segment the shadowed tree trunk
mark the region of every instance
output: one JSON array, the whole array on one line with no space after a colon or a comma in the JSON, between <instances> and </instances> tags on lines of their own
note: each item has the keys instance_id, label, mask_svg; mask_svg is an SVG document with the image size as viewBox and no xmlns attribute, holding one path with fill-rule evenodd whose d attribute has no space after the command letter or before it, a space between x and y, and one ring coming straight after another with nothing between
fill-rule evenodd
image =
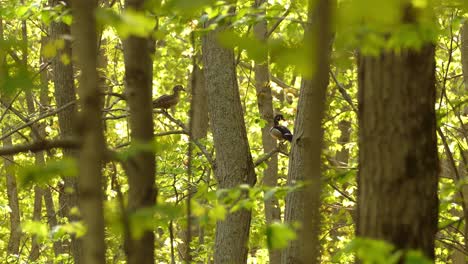
<instances>
[{"instance_id":1,"label":"shadowed tree trunk","mask_svg":"<svg viewBox=\"0 0 468 264\"><path fill-rule=\"evenodd\" d=\"M460 95L466 94L468 90L468 21L465 21L462 26L460 30L460 34L461 42L460 46L461 56L462 69L463 71L464 87L460 93ZM466 252L468 249L468 187L465 183L461 188L461 191L463 195L464 201L462 201L464 204L463 208L464 222L464 248ZM453 262L456 264L467 263L465 253L455 250ZM464 179L464 176L468 170L465 163L462 160L460 163L460 170L459 170L461 179ZM468 115L468 107L466 107L459 113L454 114ZM465 156L464 160L468 160L468 152L464 150L464 153L460 153ZM461 132L464 133L466 132L466 128L461 127ZM466 139L467 135L466 134L462 137Z\"/></svg>"},{"instance_id":2,"label":"shadowed tree trunk","mask_svg":"<svg viewBox=\"0 0 468 264\"><path fill-rule=\"evenodd\" d=\"M198 139L205 138L207 134L208 130L208 115L207 94L204 73L202 69L195 63L194 67L191 78L192 78L192 101L193 115L192 136L194 139Z\"/></svg>"},{"instance_id":3,"label":"shadowed tree trunk","mask_svg":"<svg viewBox=\"0 0 468 264\"><path fill-rule=\"evenodd\" d=\"M55 21L51 23L50 30L50 41L64 41L63 49L58 49L56 55L52 61L52 67L54 88L54 95L57 107L60 107L71 102L76 101L76 94L73 75L73 67L72 62L64 63L63 57L71 60L72 56L72 50L71 43L68 36L71 34L69 26L62 22ZM78 206L78 194L76 178L72 177L65 177L59 187L60 192L59 201L59 216L67 218L70 222L79 220L77 216L69 214L71 209ZM75 135L76 121L76 104L66 108L62 111L58 112L58 121L60 133L60 137L65 138L69 138ZM81 262L81 258L82 252L80 240L72 234L71 244L66 243L62 243L63 248L62 252L67 252L67 246L70 246L73 257L76 264L86 264ZM61 6L65 4L65 8L69 8L69 0L62 1L58 0L49 0L50 6L53 7ZM63 153L65 157L77 157L77 150L64 149Z\"/></svg>"},{"instance_id":4,"label":"shadowed tree trunk","mask_svg":"<svg viewBox=\"0 0 468 264\"><path fill-rule=\"evenodd\" d=\"M73 33L77 45L76 52L78 65L81 71L79 91L81 108L79 133L82 143L79 154L78 166L79 170L78 177L78 184L80 193L79 202L82 218L88 230L83 238L83 249L82 262L88 264L100 264L105 263L105 253L104 230L102 175L102 167L105 156L105 146L101 116L100 92L98 85L97 60L97 41L95 13L97 5L97 0L72 0L72 11L74 16Z\"/></svg>"},{"instance_id":5,"label":"shadowed tree trunk","mask_svg":"<svg viewBox=\"0 0 468 264\"><path fill-rule=\"evenodd\" d=\"M434 259L434 241L437 230L438 208L437 186L438 180L438 165L435 111L434 107L436 94L434 48L433 43L426 43L417 51L412 49L404 48L396 52L386 51L377 56L360 55L358 60L359 96L359 152L357 236L386 240L400 249L419 249L430 258ZM412 23L415 17L407 17L405 23Z\"/></svg>"},{"instance_id":6,"label":"shadowed tree trunk","mask_svg":"<svg viewBox=\"0 0 468 264\"><path fill-rule=\"evenodd\" d=\"M304 41L310 48L311 53L310 60L314 66L302 82L298 107L298 113L295 121L294 136L290 159L288 178L288 184L293 184L298 181L305 181L305 187L300 191L291 193L286 197L285 222L292 223L296 221L301 221L303 226L298 233L298 240L291 242L283 253L282 263L319 263L320 251L320 243L318 238L320 231L320 216L319 212L321 188L321 155L323 140L323 131L321 124L324 113L324 106L326 98L326 90L328 83L329 55L331 36L331 12L334 1L328 0L321 0L315 1L309 0L308 17L309 24L306 28Z\"/></svg>"},{"instance_id":7,"label":"shadowed tree trunk","mask_svg":"<svg viewBox=\"0 0 468 264\"><path fill-rule=\"evenodd\" d=\"M242 184L255 185L256 177L248 143L242 108L240 100L236 74L234 50L221 47L217 40L218 33L224 31L227 26L223 25L203 36L202 43L203 59L208 96L209 113L216 154L216 163L215 176L218 182L218 189L227 189L234 188ZM228 213L223 221L218 221L216 228L214 263L246 263L248 249L247 247L251 217L250 210L242 209L232 213ZM230 8L231 13L234 13L234 8Z\"/></svg>"},{"instance_id":8,"label":"shadowed tree trunk","mask_svg":"<svg viewBox=\"0 0 468 264\"><path fill-rule=\"evenodd\" d=\"M262 141L264 152L268 153L276 148L276 140L271 137L269 133L270 128L273 126L273 109L272 94L269 77L268 58L267 52L265 49L265 61L255 63L254 69L255 75L255 85L257 97L258 108L262 118L266 121L266 125L262 129ZM266 187L277 187L278 169L278 155L274 155L266 162L267 168L264 170L263 183ZM280 215L281 213L278 200L274 195L272 197L265 200L265 210L266 224L270 225L275 221L280 221ZM263 42L267 41L267 21L263 18L261 21L254 25L254 31L256 38ZM269 250L269 260L271 264L276 264L281 262L281 250ZM259 7L267 2L265 0L255 0L255 7ZM265 10L260 13L265 16Z\"/></svg>"},{"instance_id":9,"label":"shadowed tree trunk","mask_svg":"<svg viewBox=\"0 0 468 264\"><path fill-rule=\"evenodd\" d=\"M131 138L132 142L142 144L151 144L153 139L152 94L152 62L150 57L151 51L154 41L147 38L131 36L123 41L124 47L125 75L127 101L130 113L130 120ZM155 185L155 155L153 151L141 150L131 158L128 172L129 194L128 202L129 212L132 213L140 209L154 206L156 202L156 197L157 193ZM127 234L125 244L128 261L129 264L154 264L154 248L155 236L153 230L148 230L139 238L131 237L131 233ZM144 0L126 0L126 7L139 11L144 11Z\"/></svg>"}]
</instances>

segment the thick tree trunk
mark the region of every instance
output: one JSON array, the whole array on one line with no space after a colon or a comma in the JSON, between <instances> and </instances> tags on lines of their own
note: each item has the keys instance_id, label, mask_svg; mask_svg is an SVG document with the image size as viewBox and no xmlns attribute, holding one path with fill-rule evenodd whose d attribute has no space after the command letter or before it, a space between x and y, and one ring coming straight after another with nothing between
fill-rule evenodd
<instances>
[{"instance_id":1,"label":"thick tree trunk","mask_svg":"<svg viewBox=\"0 0 468 264\"><path fill-rule=\"evenodd\" d=\"M254 67L255 77L255 85L257 97L258 108L262 118L266 121L266 125L262 129L262 141L264 152L268 153L276 148L276 140L271 137L269 133L270 128L273 126L273 109L272 94L269 77L270 74L268 64L268 54L265 54L265 61L256 63ZM263 173L263 182L266 187L277 187L278 169L278 155L274 155L266 162L267 166ZM264 201L265 209L266 224L269 225L276 221L280 221L281 210L280 209L278 199L274 196ZM265 19L254 25L254 31L256 38L263 42L265 42L267 38L267 22ZM269 260L271 264L276 264L281 262L281 250L269 250ZM259 7L267 1L265 0L255 0L255 7ZM265 15L265 10L261 14Z\"/></svg>"},{"instance_id":2,"label":"thick tree trunk","mask_svg":"<svg viewBox=\"0 0 468 264\"><path fill-rule=\"evenodd\" d=\"M104 230L102 175L102 167L105 157L105 146L101 116L100 92L98 85L97 60L97 41L95 11L97 7L97 0L73 0L72 5L74 18L73 33L77 45L76 52L78 65L81 71L79 88L81 109L80 116L80 131L78 131L81 137L82 143L79 154L78 169L79 167L78 182L80 194L79 199L79 203L83 220L87 228L87 231L83 238L83 263L90 264L100 264L105 263L105 253Z\"/></svg>"},{"instance_id":3,"label":"thick tree trunk","mask_svg":"<svg viewBox=\"0 0 468 264\"><path fill-rule=\"evenodd\" d=\"M62 22L52 22L50 29L50 41L56 41L60 40L64 41L64 48L57 50L57 54L52 61L52 67L54 88L54 95L57 107L60 107L71 102L76 101L76 92L75 90L72 61L66 64L62 61L62 57L72 58L72 50L71 43L68 37L71 34L70 27ZM79 220L76 215L70 215L70 210L74 207L78 207L78 192L76 178L70 177L63 178L63 184L60 184L59 189L61 191L59 199L59 216L67 218L70 222ZM58 113L58 121L60 133L60 137L64 138L68 138L75 135L77 109L75 104ZM75 264L86 264L81 262L82 248L81 241L72 235L71 245L62 242L63 252L67 251L66 247L70 245ZM50 6L53 7L61 5L64 3L69 7L69 0L62 1L60 0L49 0ZM73 157L77 157L77 153L75 150L65 149L63 151L64 156ZM73 190L71 193L69 190Z\"/></svg>"},{"instance_id":4,"label":"thick tree trunk","mask_svg":"<svg viewBox=\"0 0 468 264\"><path fill-rule=\"evenodd\" d=\"M298 234L298 240L291 242L283 253L282 263L319 263L320 251L320 245L318 237L320 232L320 216L319 212L321 188L321 158L323 131L321 124L324 112L324 106L326 98L326 89L328 85L329 54L331 37L331 21L332 0L320 0L318 1L309 1L308 16L309 25L305 32L305 44L315 48L311 52L311 65L315 66L304 80L301 86L297 117L295 123L293 144L290 156L288 179L288 184L293 184L298 181L305 181L305 186L301 191L290 193L286 198L285 222L292 223L296 221L301 221L303 225Z\"/></svg>"},{"instance_id":5,"label":"thick tree trunk","mask_svg":"<svg viewBox=\"0 0 468 264\"><path fill-rule=\"evenodd\" d=\"M232 49L224 49L217 41L217 34L227 27L219 25L217 29L203 36L202 43L203 59L208 96L209 112L216 154L216 164L215 175L217 179L219 189L228 189L237 187L242 184L255 185L256 177L248 143L242 108L240 100L236 73L234 53ZM242 209L236 212L227 214L224 220L217 223L216 231L214 263L246 263L248 251L247 247L251 217L251 211Z\"/></svg>"},{"instance_id":6,"label":"thick tree trunk","mask_svg":"<svg viewBox=\"0 0 468 264\"><path fill-rule=\"evenodd\" d=\"M438 166L435 106L436 89L435 82L434 44L426 44L418 50L406 49L396 52L383 52L378 56L360 56L358 61L359 93L359 156L357 226L356 235L363 237L385 240L393 244L399 249L419 249L429 257L434 259L434 241L437 230L438 208L437 186L438 180Z\"/></svg>"},{"instance_id":7,"label":"thick tree trunk","mask_svg":"<svg viewBox=\"0 0 468 264\"><path fill-rule=\"evenodd\" d=\"M460 93L465 95L468 90L468 21L465 21L460 30L461 36L461 43L460 47L462 68L463 71L464 87ZM464 201L463 211L465 223L463 233L464 231L464 248L466 252L468 249L468 187L465 183L461 188L461 191L463 195ZM457 251L456 252L458 262L453 261L456 264L463 263L467 263L464 253ZM461 175L459 176L463 179L468 170L464 161L460 162L461 169L459 170ZM468 115L468 107L465 107L460 114L464 115ZM465 160L468 160L468 151L464 151L463 155ZM462 134L466 131L468 127L467 125L465 128L461 127ZM464 138L468 137L465 133Z\"/></svg>"},{"instance_id":8,"label":"thick tree trunk","mask_svg":"<svg viewBox=\"0 0 468 264\"><path fill-rule=\"evenodd\" d=\"M137 142L140 144L151 144L153 138L152 95L152 62L150 57L151 51L150 47L152 40L145 38L130 36L124 42L124 50L125 72L127 101L130 113L130 125L132 142ZM130 213L143 208L155 206L157 193L155 185L155 157L154 152L146 151L140 151L131 158L128 174L129 192L128 205ZM125 243L127 256L129 264L150 264L154 263L154 250L155 236L153 230L146 230L141 238L133 238L131 234L127 234ZM143 12L144 6L144 0L126 0L126 7Z\"/></svg>"}]
</instances>

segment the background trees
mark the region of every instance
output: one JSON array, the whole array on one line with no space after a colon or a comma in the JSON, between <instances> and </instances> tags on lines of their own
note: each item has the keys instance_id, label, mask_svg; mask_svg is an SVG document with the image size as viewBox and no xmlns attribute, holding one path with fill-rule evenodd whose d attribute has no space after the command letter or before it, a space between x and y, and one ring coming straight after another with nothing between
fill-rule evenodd
<instances>
[{"instance_id":1,"label":"background trees","mask_svg":"<svg viewBox=\"0 0 468 264\"><path fill-rule=\"evenodd\" d=\"M0 111L2 171L0 210L4 224L0 227L2 259L13 262L23 261L77 263L153 263L191 261L224 263L229 262L292 263L313 261L351 263L356 255L363 261L386 263L403 255L401 249L415 249L404 256L420 263L432 257L437 263L466 262L466 170L467 166L466 57L466 2L393 0L299 1L197 1L193 0L137 1L14 1L0 1ZM268 135L273 116L279 112L287 118L283 124L295 133L292 145L275 143ZM152 109L151 100L172 90L177 83L187 88L176 108L165 111ZM97 5L93 24L94 13L88 7Z\"/></svg>"}]
</instances>

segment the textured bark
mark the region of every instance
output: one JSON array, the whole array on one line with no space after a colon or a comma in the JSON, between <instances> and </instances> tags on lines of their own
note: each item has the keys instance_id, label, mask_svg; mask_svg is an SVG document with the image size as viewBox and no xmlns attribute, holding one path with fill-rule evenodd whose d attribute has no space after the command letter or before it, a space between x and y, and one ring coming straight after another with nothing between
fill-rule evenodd
<instances>
[{"instance_id":1,"label":"textured bark","mask_svg":"<svg viewBox=\"0 0 468 264\"><path fill-rule=\"evenodd\" d=\"M255 85L257 97L258 108L262 118L267 123L262 129L262 141L264 152L268 153L277 147L276 140L271 137L269 133L270 128L273 126L273 112L272 93L270 85L268 62L268 55L265 49L265 61L256 63L254 67L255 77ZM267 187L277 187L278 169L278 155L273 155L266 163L267 167L263 173L263 184ZM281 210L280 209L278 200L274 195L270 198L266 199L264 203L265 209L266 224L269 225L276 221L280 221ZM254 25L254 33L256 38L265 43L267 36L267 21L263 18L261 21ZM281 263L281 250L269 250L269 260L271 264ZM255 0L255 7L259 7L267 1L265 0ZM261 15L265 15L265 11L261 11Z\"/></svg>"},{"instance_id":2,"label":"textured bark","mask_svg":"<svg viewBox=\"0 0 468 264\"><path fill-rule=\"evenodd\" d=\"M62 56L72 59L72 50L71 43L68 37L71 34L69 26L61 22L52 22L50 28L50 41L64 40L64 48L57 50L57 54L52 61L52 67L54 88L54 95L57 107L60 107L72 101L76 101L76 94L73 75L73 67L72 62L65 64L61 61ZM67 177L63 179L63 183L59 185L60 194L59 199L59 215L68 219L70 222L79 220L77 216L69 214L71 209L78 206L78 192L76 178L72 177ZM58 121L60 133L60 137L65 138L69 138L75 136L76 120L76 116L77 112L76 105L73 105L58 113ZM85 264L81 262L82 248L80 240L76 238L72 234L71 244L64 242L62 243L63 251L67 252L67 247L71 247L71 251L74 259L75 264ZM50 6L53 7L65 4L69 8L69 0L62 1L60 0L49 0ZM73 157L77 157L76 150L64 149L63 152L64 156ZM64 190L74 190L71 192Z\"/></svg>"},{"instance_id":3,"label":"textured bark","mask_svg":"<svg viewBox=\"0 0 468 264\"><path fill-rule=\"evenodd\" d=\"M153 41L149 39L140 37L130 36L124 42L124 50L125 72L127 102L129 107L130 115L130 120L131 138L132 142L144 143L149 144L153 139L152 94L152 62L150 57ZM143 208L155 206L157 193L155 185L155 156L153 152L145 151L140 151L131 158L131 166L128 171L129 194L128 205L130 213ZM127 234L125 244L128 261L129 264L137 264L154 263L154 246L155 236L153 230L146 230L141 238L132 238L131 234ZM143 11L144 0L126 0L126 8L131 8L135 10Z\"/></svg>"},{"instance_id":4,"label":"textured bark","mask_svg":"<svg viewBox=\"0 0 468 264\"><path fill-rule=\"evenodd\" d=\"M214 145L216 153L216 163L215 176L218 182L218 189L225 189L234 188L242 184L255 185L256 177L248 143L238 87L236 73L234 53L232 49L224 49L217 41L217 34L225 29L225 24L203 36L202 43L203 59L208 96L209 114L213 133ZM229 213L223 221L218 221L216 228L214 263L246 263L248 251L247 247L251 217L251 211L243 209L233 213Z\"/></svg>"},{"instance_id":5,"label":"textured bark","mask_svg":"<svg viewBox=\"0 0 468 264\"><path fill-rule=\"evenodd\" d=\"M460 47L461 55L461 59L463 74L464 84L464 88L460 91L460 95L466 94L468 90L468 21L465 21L460 31L461 35L461 43ZM461 192L463 193L464 202L463 211L465 223L463 233L464 231L464 248L466 252L468 249L468 185L464 184L461 188ZM468 170L467 165L462 161L460 164L460 176L463 180ZM456 251L458 258L458 263L468 263L463 253ZM464 115L468 115L468 107L465 107L460 114ZM468 160L468 150L460 154L464 155L464 160ZM460 127L463 134L467 132L468 126L465 125L465 127ZM468 135L464 134L463 138L467 139ZM460 125L463 126L463 124Z\"/></svg>"},{"instance_id":6,"label":"textured bark","mask_svg":"<svg viewBox=\"0 0 468 264\"><path fill-rule=\"evenodd\" d=\"M197 139L205 138L207 134L208 130L208 113L207 94L205 82L204 73L202 69L196 64L192 72L192 82L191 80L192 88L192 109L193 113L192 128L192 138Z\"/></svg>"},{"instance_id":7,"label":"textured bark","mask_svg":"<svg viewBox=\"0 0 468 264\"><path fill-rule=\"evenodd\" d=\"M82 243L83 249L82 262L88 264L98 264L105 263L105 253L104 230L102 175L102 166L105 154L105 146L101 116L100 92L98 85L97 60L97 40L95 12L97 5L97 0L73 0L72 5L74 18L73 29L73 34L76 44L77 63L81 71L79 91L81 108L80 117L80 129L79 133L82 141L82 145L79 152L78 169L78 183L80 194L79 199L80 211L87 230Z\"/></svg>"},{"instance_id":8,"label":"textured bark","mask_svg":"<svg viewBox=\"0 0 468 264\"><path fill-rule=\"evenodd\" d=\"M290 159L288 178L288 184L293 184L303 180L306 184L302 190L291 193L286 197L285 222L292 223L296 221L301 221L303 226L298 233L298 240L291 242L283 253L282 263L319 263L320 249L320 243L318 238L320 230L320 217L319 213L321 188L321 155L323 142L323 130L321 126L324 110L328 80L330 40L331 41L330 25L332 1L327 0L309 1L308 16L309 25L305 32L305 43L315 48L311 50L311 65L315 65L308 77L305 76L301 88L298 106L298 112L295 122L294 136Z\"/></svg>"},{"instance_id":9,"label":"textured bark","mask_svg":"<svg viewBox=\"0 0 468 264\"><path fill-rule=\"evenodd\" d=\"M400 249L419 249L429 257L434 259L434 243L438 219L438 199L437 194L438 172L437 139L436 135L435 100L436 95L434 49L433 44L425 44L419 51L403 49L397 53L386 52L374 57L360 56L358 61L359 95L359 155L357 223L357 236L386 240Z\"/></svg>"}]
</instances>

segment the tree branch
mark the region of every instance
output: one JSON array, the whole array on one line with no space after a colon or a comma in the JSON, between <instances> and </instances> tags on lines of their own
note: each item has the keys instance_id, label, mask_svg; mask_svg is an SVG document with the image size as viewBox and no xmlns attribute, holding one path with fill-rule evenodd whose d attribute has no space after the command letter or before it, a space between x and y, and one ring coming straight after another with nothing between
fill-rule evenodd
<instances>
[{"instance_id":1,"label":"tree branch","mask_svg":"<svg viewBox=\"0 0 468 264\"><path fill-rule=\"evenodd\" d=\"M358 112L352 101L351 97L347 92L345 88L343 86L337 79L334 73L330 70L329 72L332 77L332 78L336 84L338 88L338 89L347 103L351 106L352 110L356 113Z\"/></svg>"},{"instance_id":2,"label":"tree branch","mask_svg":"<svg viewBox=\"0 0 468 264\"><path fill-rule=\"evenodd\" d=\"M254 162L254 167L256 167L270 159L271 157L281 151L280 150L277 146L276 148L269 152L264 154L255 161Z\"/></svg>"},{"instance_id":3,"label":"tree branch","mask_svg":"<svg viewBox=\"0 0 468 264\"><path fill-rule=\"evenodd\" d=\"M75 101L71 101L64 105L51 111L40 116L16 128L5 134L0 137L0 140L2 140L11 135L24 128L28 127L37 122L43 119L56 114L57 113L64 110L72 105L73 105L77 102Z\"/></svg>"},{"instance_id":4,"label":"tree branch","mask_svg":"<svg viewBox=\"0 0 468 264\"><path fill-rule=\"evenodd\" d=\"M76 148L80 145L78 140L70 138L66 139L44 140L34 142L27 144L9 146L9 147L0 148L0 156L13 155L20 153L36 152L58 148Z\"/></svg>"}]
</instances>

